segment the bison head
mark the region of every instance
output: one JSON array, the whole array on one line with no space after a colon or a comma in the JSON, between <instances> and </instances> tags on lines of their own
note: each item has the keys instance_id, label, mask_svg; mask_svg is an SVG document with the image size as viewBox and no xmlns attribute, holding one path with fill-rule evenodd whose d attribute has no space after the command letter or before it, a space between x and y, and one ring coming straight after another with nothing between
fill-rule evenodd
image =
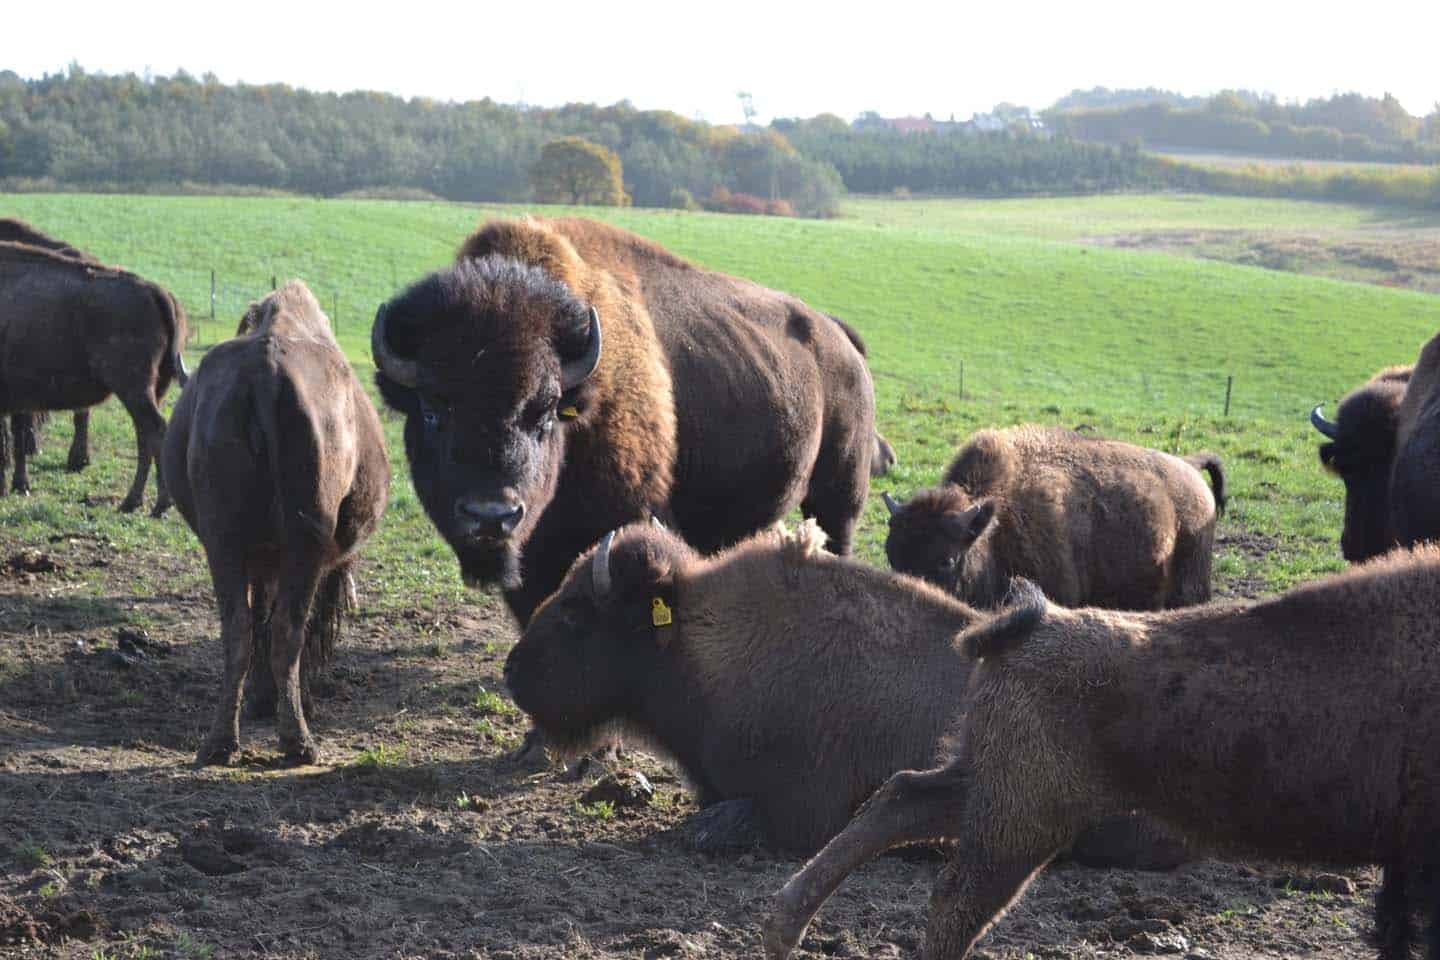
<instances>
[{"instance_id":1,"label":"bison head","mask_svg":"<svg viewBox=\"0 0 1440 960\"><path fill-rule=\"evenodd\" d=\"M543 271L512 259L494 256L462 261L422 280L379 308L371 334L379 390L388 404L405 415L405 447L416 491L433 523L454 549L467 583L519 587L519 551L554 494L564 457L566 433L585 422L597 401L591 377L600 362L602 339L599 313Z\"/></svg>"},{"instance_id":2,"label":"bison head","mask_svg":"<svg viewBox=\"0 0 1440 960\"><path fill-rule=\"evenodd\" d=\"M1397 430L1397 416L1410 374L1409 368L1393 368L1380 373L1341 400L1334 422L1325 419L1318 405L1311 413L1311 424L1328 439L1318 447L1320 459L1325 468L1339 475L1346 487L1345 515L1341 541L1344 558L1355 563L1388 551L1396 543L1390 508L1390 481Z\"/></svg>"},{"instance_id":3,"label":"bison head","mask_svg":"<svg viewBox=\"0 0 1440 960\"><path fill-rule=\"evenodd\" d=\"M995 518L996 502L989 498L974 500L959 486L948 484L921 491L902 506L887 493L883 494L890 516L886 553L893 569L920 577L949 591L978 603L983 599L972 597L966 583L967 560L976 544Z\"/></svg>"},{"instance_id":4,"label":"bison head","mask_svg":"<svg viewBox=\"0 0 1440 960\"><path fill-rule=\"evenodd\" d=\"M653 678L674 632L679 630L675 578L678 571L699 557L681 538L653 524L634 524L610 533L595 547L575 561L561 586L539 606L506 661L503 676L516 703L529 715L550 741L570 750L586 747L603 726L633 718L641 697L659 682Z\"/></svg>"}]
</instances>

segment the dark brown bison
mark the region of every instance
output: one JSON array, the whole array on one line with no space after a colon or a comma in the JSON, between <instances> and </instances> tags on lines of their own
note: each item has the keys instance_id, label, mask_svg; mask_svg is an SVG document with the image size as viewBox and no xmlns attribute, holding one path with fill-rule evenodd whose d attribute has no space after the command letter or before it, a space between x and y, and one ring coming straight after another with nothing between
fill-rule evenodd
<instances>
[{"instance_id":1,"label":"dark brown bison","mask_svg":"<svg viewBox=\"0 0 1440 960\"><path fill-rule=\"evenodd\" d=\"M923 577L980 607L992 607L1002 599L1014 575L1037 581L1057 602L1068 606L1095 605L1128 609L1155 609L1208 601L1216 517L1224 502L1224 480L1219 458L1210 453L1184 459L1133 445L1083 436L1060 428L1023 426L978 432L957 454L940 486L920 491L903 505L884 494L891 515L886 550L893 569ZM1209 472L1214 491L1200 474L1202 468Z\"/></svg>"},{"instance_id":2,"label":"dark brown bison","mask_svg":"<svg viewBox=\"0 0 1440 960\"><path fill-rule=\"evenodd\" d=\"M241 691L254 659L278 689L277 723L282 750L291 763L314 762L318 754L302 706L301 661L314 668L328 656L337 637L342 604L354 596L350 569L358 548L376 527L388 496L389 472L378 415L332 336L328 319L304 283L293 281L248 309L236 337L211 349L176 405L164 449L164 464L177 506L206 549L221 619L225 666L214 724L197 757L199 763L226 763L238 748Z\"/></svg>"},{"instance_id":3,"label":"dark brown bison","mask_svg":"<svg viewBox=\"0 0 1440 960\"><path fill-rule=\"evenodd\" d=\"M13 414L10 419L15 455L15 478L11 488L18 493L30 491L26 459L38 453L38 432L48 417L48 410ZM18 242L47 249L68 257L99 266L103 266L95 257L62 241L45 234L26 222L15 218L0 218L0 242ZM73 412L74 431L67 461L67 469L76 473L89 465L88 443L89 409L78 409ZM0 475L0 494L4 494L4 477Z\"/></svg>"},{"instance_id":4,"label":"dark brown bison","mask_svg":"<svg viewBox=\"0 0 1440 960\"><path fill-rule=\"evenodd\" d=\"M892 445L877 431L875 435L875 451L872 456L870 474L873 479L887 474L898 464L898 457ZM863 339L850 324L834 314L826 314L839 325L858 352L868 361L868 349Z\"/></svg>"},{"instance_id":5,"label":"dark brown bison","mask_svg":"<svg viewBox=\"0 0 1440 960\"><path fill-rule=\"evenodd\" d=\"M1345 514L1341 540L1343 556L1356 563L1393 549L1440 538L1440 497L1434 479L1440 475L1440 350L1439 334L1425 344L1415 365L1386 368L1341 400L1334 423L1324 418L1319 405L1311 412L1311 422L1328 440L1318 448L1323 466L1342 477L1346 491Z\"/></svg>"},{"instance_id":6,"label":"dark brown bison","mask_svg":"<svg viewBox=\"0 0 1440 960\"><path fill-rule=\"evenodd\" d=\"M134 480L119 509L130 512L140 505L151 462L158 459L166 425L158 406L173 377L184 383L186 374L180 352L186 335L185 313L167 290L126 271L67 256L26 244L0 242L0 414L84 408L101 402L114 392L134 421L137 441L137 466ZM161 472L157 470L157 499L152 513L158 516L170 505ZM23 473L24 444L16 444L17 472ZM0 476L7 464L0 462Z\"/></svg>"},{"instance_id":7,"label":"dark brown bison","mask_svg":"<svg viewBox=\"0 0 1440 960\"><path fill-rule=\"evenodd\" d=\"M551 743L577 752L618 727L675 759L704 809L690 831L715 847L729 843L717 830L761 838L770 847L812 852L845 825L857 806L898 769L936 764L966 711L963 696L974 661L955 641L959 631L980 621L981 615L933 586L822 552L823 535L808 521L794 538L764 532L717 556L703 557L673 533L650 524L631 525L603 538L599 546L576 561L561 588L540 606L505 664L505 679L514 697ZM1145 866L1171 866L1184 854L1171 841L1131 829L1129 818L1103 824L1085 836L1090 858Z\"/></svg>"},{"instance_id":8,"label":"dark brown bison","mask_svg":"<svg viewBox=\"0 0 1440 960\"><path fill-rule=\"evenodd\" d=\"M850 870L894 844L949 838L957 845L933 892L925 956L934 960L960 960L1053 855L1094 819L1134 808L1149 814L1201 847L1291 861L1384 865L1385 879L1376 903L1383 958L1409 958L1411 909L1423 909L1439 922L1434 885L1440 866L1440 658L1440 550L1422 546L1265 601L1150 614L1052 608L1032 586L1019 603L964 635L961 641L978 660L969 689L952 693L969 698L971 710L954 759L936 771L898 773L864 806L853 822L779 892L764 937L771 960L788 956L814 913ZM1430 929L1430 957L1440 957L1439 923Z\"/></svg>"},{"instance_id":9,"label":"dark brown bison","mask_svg":"<svg viewBox=\"0 0 1440 960\"><path fill-rule=\"evenodd\" d=\"M876 448L872 383L863 358L841 325L791 296L692 265L639 236L591 220L523 220L490 222L465 242L454 265L421 280L378 310L371 337L379 387L386 402L406 416L406 449L418 496L472 584L500 584L513 613L523 625L539 602L556 588L573 558L613 527L649 515L662 517L703 553L721 549L799 507L823 526L837 552L849 551Z\"/></svg>"}]
</instances>

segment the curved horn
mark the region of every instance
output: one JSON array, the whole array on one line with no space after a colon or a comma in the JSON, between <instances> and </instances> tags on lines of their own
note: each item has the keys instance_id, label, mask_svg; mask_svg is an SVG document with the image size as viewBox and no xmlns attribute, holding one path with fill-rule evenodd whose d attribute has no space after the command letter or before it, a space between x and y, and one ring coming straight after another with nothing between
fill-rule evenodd
<instances>
[{"instance_id":1,"label":"curved horn","mask_svg":"<svg viewBox=\"0 0 1440 960\"><path fill-rule=\"evenodd\" d=\"M590 377L598 366L602 349L602 334L599 313L595 307L591 305L590 314L588 348L583 356L574 360L561 363L561 391L565 392L574 389Z\"/></svg>"},{"instance_id":2,"label":"curved horn","mask_svg":"<svg viewBox=\"0 0 1440 960\"><path fill-rule=\"evenodd\" d=\"M889 491L882 492L882 499L883 499L891 517L898 515L902 509L902 505L893 498Z\"/></svg>"},{"instance_id":3,"label":"curved horn","mask_svg":"<svg viewBox=\"0 0 1440 960\"><path fill-rule=\"evenodd\" d=\"M372 329L372 354L377 367L390 379L406 387L413 389L417 386L419 377L418 363L414 360L401 357L393 353L388 344L386 333L386 306L382 305L377 312Z\"/></svg>"},{"instance_id":4,"label":"curved horn","mask_svg":"<svg viewBox=\"0 0 1440 960\"><path fill-rule=\"evenodd\" d=\"M665 525L658 517L651 513L650 518L652 526L661 530L667 529Z\"/></svg>"},{"instance_id":5,"label":"curved horn","mask_svg":"<svg viewBox=\"0 0 1440 960\"><path fill-rule=\"evenodd\" d=\"M600 544L593 557L592 564L592 579L594 592L597 599L603 599L608 596L612 586L610 568L610 552L615 533L613 529L601 540Z\"/></svg>"},{"instance_id":6,"label":"curved horn","mask_svg":"<svg viewBox=\"0 0 1440 960\"><path fill-rule=\"evenodd\" d=\"M1310 420L1315 429L1332 440L1336 438L1338 431L1337 423L1327 420L1321 413L1323 404L1318 404L1311 410Z\"/></svg>"}]
</instances>

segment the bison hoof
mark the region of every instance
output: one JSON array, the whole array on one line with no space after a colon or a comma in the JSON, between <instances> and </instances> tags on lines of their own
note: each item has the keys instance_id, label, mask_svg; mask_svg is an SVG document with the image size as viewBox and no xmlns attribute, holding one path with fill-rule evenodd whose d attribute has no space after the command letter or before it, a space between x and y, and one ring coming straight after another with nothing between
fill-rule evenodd
<instances>
[{"instance_id":1,"label":"bison hoof","mask_svg":"<svg viewBox=\"0 0 1440 960\"><path fill-rule=\"evenodd\" d=\"M67 460L66 467L67 471L72 473L84 471L90 464L88 457L78 459L72 458Z\"/></svg>"},{"instance_id":2,"label":"bison hoof","mask_svg":"<svg viewBox=\"0 0 1440 960\"><path fill-rule=\"evenodd\" d=\"M208 766L229 766L238 750L238 743L229 742L223 743L214 743L207 741L199 750L196 757L196 765L201 767Z\"/></svg>"},{"instance_id":3,"label":"bison hoof","mask_svg":"<svg viewBox=\"0 0 1440 960\"><path fill-rule=\"evenodd\" d=\"M734 799L713 804L692 815L681 827L684 846L695 852L710 854L733 853L762 846L765 839L757 823L754 801L748 799Z\"/></svg>"},{"instance_id":4,"label":"bison hoof","mask_svg":"<svg viewBox=\"0 0 1440 960\"><path fill-rule=\"evenodd\" d=\"M551 761L546 747L544 735L536 728L532 727L526 734L521 746L511 753L506 755L505 759L509 762L530 767L541 768L550 766Z\"/></svg>"},{"instance_id":5,"label":"bison hoof","mask_svg":"<svg viewBox=\"0 0 1440 960\"><path fill-rule=\"evenodd\" d=\"M783 922L773 914L765 923L763 934L763 943L766 960L786 960L798 944L802 931L795 931L792 924Z\"/></svg>"},{"instance_id":6,"label":"bison hoof","mask_svg":"<svg viewBox=\"0 0 1440 960\"><path fill-rule=\"evenodd\" d=\"M165 503L157 503L152 509L149 517L157 519L162 518L171 505L168 501Z\"/></svg>"},{"instance_id":7,"label":"bison hoof","mask_svg":"<svg viewBox=\"0 0 1440 960\"><path fill-rule=\"evenodd\" d=\"M128 496L120 503L118 508L119 512L126 513L134 512L141 504L141 498L132 498Z\"/></svg>"},{"instance_id":8,"label":"bison hoof","mask_svg":"<svg viewBox=\"0 0 1440 960\"><path fill-rule=\"evenodd\" d=\"M286 748L282 760L283 767L295 767L319 764L319 753L318 748L312 739L301 742L298 746Z\"/></svg>"}]
</instances>

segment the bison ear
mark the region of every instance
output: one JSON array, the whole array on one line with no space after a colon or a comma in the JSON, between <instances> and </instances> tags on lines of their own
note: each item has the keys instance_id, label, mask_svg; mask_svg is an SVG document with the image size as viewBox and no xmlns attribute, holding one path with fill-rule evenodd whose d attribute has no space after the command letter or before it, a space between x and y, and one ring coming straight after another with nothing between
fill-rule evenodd
<instances>
[{"instance_id":1,"label":"bison ear","mask_svg":"<svg viewBox=\"0 0 1440 960\"><path fill-rule=\"evenodd\" d=\"M940 521L941 528L950 536L967 547L981 536L993 519L996 507L994 501L987 499L963 511L944 514Z\"/></svg>"},{"instance_id":2,"label":"bison ear","mask_svg":"<svg viewBox=\"0 0 1440 960\"><path fill-rule=\"evenodd\" d=\"M1334 462L1335 444L1332 442L1327 442L1320 445L1319 450L1319 459L1325 469L1334 472L1338 472Z\"/></svg>"}]
</instances>

